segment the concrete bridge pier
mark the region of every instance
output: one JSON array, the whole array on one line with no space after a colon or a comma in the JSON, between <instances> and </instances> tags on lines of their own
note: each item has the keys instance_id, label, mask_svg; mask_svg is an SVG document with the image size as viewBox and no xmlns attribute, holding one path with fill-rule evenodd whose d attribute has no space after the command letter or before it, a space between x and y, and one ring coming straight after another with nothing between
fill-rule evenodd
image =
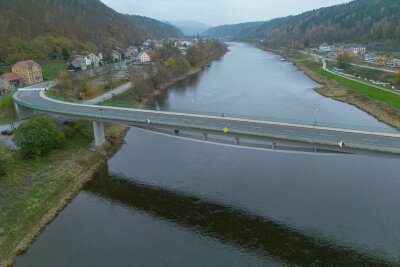
<instances>
[{"instance_id":1,"label":"concrete bridge pier","mask_svg":"<svg viewBox=\"0 0 400 267\"><path fill-rule=\"evenodd\" d=\"M101 121L93 121L93 128L95 143L95 147L97 148L102 147L105 143L106 142L104 128L104 123Z\"/></svg>"},{"instance_id":2,"label":"concrete bridge pier","mask_svg":"<svg viewBox=\"0 0 400 267\"><path fill-rule=\"evenodd\" d=\"M32 117L37 114L36 110L31 109L17 104L18 103L14 103L14 106L17 113L19 119L26 119Z\"/></svg>"}]
</instances>

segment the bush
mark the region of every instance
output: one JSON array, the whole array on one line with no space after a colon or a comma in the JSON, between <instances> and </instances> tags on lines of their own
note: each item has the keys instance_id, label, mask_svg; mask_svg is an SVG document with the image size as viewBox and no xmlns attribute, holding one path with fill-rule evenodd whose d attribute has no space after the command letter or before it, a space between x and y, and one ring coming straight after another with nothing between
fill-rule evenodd
<instances>
[{"instance_id":1,"label":"bush","mask_svg":"<svg viewBox=\"0 0 400 267\"><path fill-rule=\"evenodd\" d=\"M10 169L10 167L13 167L13 161L12 154L6 145L0 143L0 178L7 175Z\"/></svg>"},{"instance_id":2,"label":"bush","mask_svg":"<svg viewBox=\"0 0 400 267\"><path fill-rule=\"evenodd\" d=\"M24 123L17 129L13 140L17 147L19 148L22 155L31 158L39 158L49 152L53 149L62 147L65 141L65 136L62 131L60 131L55 123L50 119L46 117L42 116L37 116Z\"/></svg>"}]
</instances>

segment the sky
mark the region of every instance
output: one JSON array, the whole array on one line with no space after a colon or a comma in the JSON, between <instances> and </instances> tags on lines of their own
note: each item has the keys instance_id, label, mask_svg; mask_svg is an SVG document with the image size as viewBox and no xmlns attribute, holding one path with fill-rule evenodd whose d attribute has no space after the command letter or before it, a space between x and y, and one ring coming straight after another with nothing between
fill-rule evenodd
<instances>
[{"instance_id":1,"label":"sky","mask_svg":"<svg viewBox=\"0 0 400 267\"><path fill-rule=\"evenodd\" d=\"M150 17L163 21L192 20L204 23L212 26L216 26L224 24L231 24L252 21L265 21L271 19L291 15L295 15L307 11L323 7L349 2L351 0L100 0L104 3L118 12L126 14L132 14Z\"/></svg>"}]
</instances>

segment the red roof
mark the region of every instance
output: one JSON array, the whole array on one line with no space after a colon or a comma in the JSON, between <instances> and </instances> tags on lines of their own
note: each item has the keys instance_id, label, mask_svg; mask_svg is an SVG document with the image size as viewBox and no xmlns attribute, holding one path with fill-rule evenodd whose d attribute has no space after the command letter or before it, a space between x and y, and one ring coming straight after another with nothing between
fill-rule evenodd
<instances>
[{"instance_id":1,"label":"red roof","mask_svg":"<svg viewBox=\"0 0 400 267\"><path fill-rule=\"evenodd\" d=\"M0 77L9 82L11 81L20 80L20 78L17 74L13 73L6 73L0 76Z\"/></svg>"},{"instance_id":2,"label":"red roof","mask_svg":"<svg viewBox=\"0 0 400 267\"><path fill-rule=\"evenodd\" d=\"M153 51L151 50L145 50L144 52L149 55L153 54Z\"/></svg>"},{"instance_id":3,"label":"red roof","mask_svg":"<svg viewBox=\"0 0 400 267\"><path fill-rule=\"evenodd\" d=\"M28 60L26 61L22 61L17 63L17 64L21 64L25 67L27 68L31 68L35 65L40 65L36 63L36 62L32 60Z\"/></svg>"}]
</instances>

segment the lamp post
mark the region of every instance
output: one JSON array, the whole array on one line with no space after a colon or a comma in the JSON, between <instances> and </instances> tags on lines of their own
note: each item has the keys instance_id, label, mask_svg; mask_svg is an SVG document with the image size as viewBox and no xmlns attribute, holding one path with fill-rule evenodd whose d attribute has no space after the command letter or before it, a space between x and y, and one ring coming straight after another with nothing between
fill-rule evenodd
<instances>
[{"instance_id":1,"label":"lamp post","mask_svg":"<svg viewBox=\"0 0 400 267\"><path fill-rule=\"evenodd\" d=\"M318 126L317 116L319 111L318 107L317 109L316 107L314 116L313 120L314 122L314 126Z\"/></svg>"}]
</instances>

